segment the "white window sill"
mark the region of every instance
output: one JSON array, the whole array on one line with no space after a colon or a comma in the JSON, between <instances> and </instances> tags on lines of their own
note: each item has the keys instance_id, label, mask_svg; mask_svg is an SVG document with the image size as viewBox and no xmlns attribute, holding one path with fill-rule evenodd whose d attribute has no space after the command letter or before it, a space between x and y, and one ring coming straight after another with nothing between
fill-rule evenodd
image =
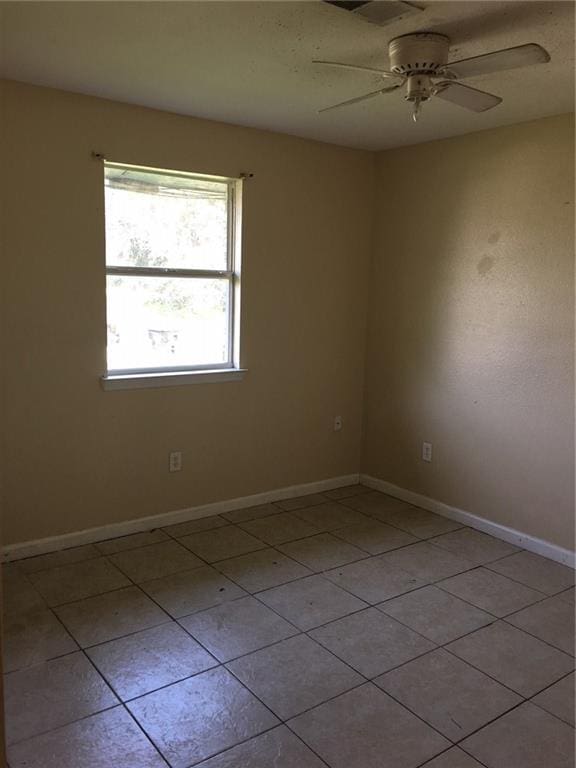
<instances>
[{"instance_id":1,"label":"white window sill","mask_svg":"<svg viewBox=\"0 0 576 768\"><path fill-rule=\"evenodd\" d=\"M247 369L212 369L214 370L190 371L182 371L159 373L105 375L101 377L101 383L104 390L124 390L181 386L204 383L219 383L233 381L241 381Z\"/></svg>"}]
</instances>

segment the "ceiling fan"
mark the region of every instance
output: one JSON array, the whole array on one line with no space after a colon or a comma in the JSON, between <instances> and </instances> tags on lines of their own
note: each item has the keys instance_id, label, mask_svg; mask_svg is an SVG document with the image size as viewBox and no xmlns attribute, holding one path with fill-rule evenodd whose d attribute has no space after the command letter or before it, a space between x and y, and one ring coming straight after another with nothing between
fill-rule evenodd
<instances>
[{"instance_id":1,"label":"ceiling fan","mask_svg":"<svg viewBox=\"0 0 576 768\"><path fill-rule=\"evenodd\" d=\"M423 103L434 97L447 101L475 112L483 112L496 106L503 100L499 97L457 82L462 79L550 61L550 54L539 45L532 43L504 49L457 61L448 62L450 40L447 36L437 33L419 32L396 37L389 42L390 70L331 61L315 60L315 64L379 74L382 78L396 80L394 84L319 110L323 112L353 104L398 90L406 86L405 99L413 105L412 119L417 120Z\"/></svg>"}]
</instances>

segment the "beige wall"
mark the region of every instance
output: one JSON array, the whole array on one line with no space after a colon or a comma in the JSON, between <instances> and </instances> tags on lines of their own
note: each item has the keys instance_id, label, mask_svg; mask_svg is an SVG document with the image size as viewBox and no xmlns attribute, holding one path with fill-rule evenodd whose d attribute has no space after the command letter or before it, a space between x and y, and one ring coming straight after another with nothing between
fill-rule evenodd
<instances>
[{"instance_id":1,"label":"beige wall","mask_svg":"<svg viewBox=\"0 0 576 768\"><path fill-rule=\"evenodd\" d=\"M6 298L6 479L5 544L34 539L301 483L361 471L566 547L573 547L573 139L571 118L563 116L373 155L266 132L234 127L16 83L6 83L4 100L6 221L2 274ZM101 166L89 157L93 148L118 161L227 175L249 170L256 174L244 191L243 362L249 370L244 382L105 393L98 382L105 365L104 233ZM166 470L169 450L184 452L184 471L172 475ZM420 461L421 441L434 443L433 464ZM365 346L369 282L371 310L367 356ZM333 433L333 416L343 415L344 431ZM364 450L360 459L364 407Z\"/></svg>"},{"instance_id":2,"label":"beige wall","mask_svg":"<svg viewBox=\"0 0 576 768\"><path fill-rule=\"evenodd\" d=\"M574 193L573 120L568 116L561 116L379 154L376 251L373 268L365 404L365 440L362 467L364 472L570 549L574 542L574 438L573 333ZM419 459L423 440L433 442L433 462L428 464Z\"/></svg>"},{"instance_id":3,"label":"beige wall","mask_svg":"<svg viewBox=\"0 0 576 768\"><path fill-rule=\"evenodd\" d=\"M7 491L4 543L23 541L359 471L367 274L370 255L374 172L373 154L255 130L229 126L16 83L7 83L4 103L7 157L2 186L7 194L7 226L2 269L7 297ZM243 274L243 364L250 370L243 382L124 392L103 392L98 381L105 368L105 330L103 183L101 165L90 157L91 150L102 151L110 160L225 175L251 170L256 177L245 186ZM167 468L169 450L183 450L184 471L171 475ZM345 429L333 432L333 416L342 415Z\"/></svg>"}]
</instances>

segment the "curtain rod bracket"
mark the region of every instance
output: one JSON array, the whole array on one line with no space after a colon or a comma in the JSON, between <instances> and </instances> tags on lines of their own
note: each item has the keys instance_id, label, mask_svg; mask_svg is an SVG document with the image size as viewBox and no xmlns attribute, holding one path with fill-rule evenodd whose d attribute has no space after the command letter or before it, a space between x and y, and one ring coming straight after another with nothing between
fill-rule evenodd
<instances>
[{"instance_id":1,"label":"curtain rod bracket","mask_svg":"<svg viewBox=\"0 0 576 768\"><path fill-rule=\"evenodd\" d=\"M241 172L239 176L239 178L243 180L245 179L249 179L254 177L254 173L242 172Z\"/></svg>"},{"instance_id":2,"label":"curtain rod bracket","mask_svg":"<svg viewBox=\"0 0 576 768\"><path fill-rule=\"evenodd\" d=\"M102 153L94 151L91 152L91 156L93 159L100 160L106 160L105 155Z\"/></svg>"}]
</instances>

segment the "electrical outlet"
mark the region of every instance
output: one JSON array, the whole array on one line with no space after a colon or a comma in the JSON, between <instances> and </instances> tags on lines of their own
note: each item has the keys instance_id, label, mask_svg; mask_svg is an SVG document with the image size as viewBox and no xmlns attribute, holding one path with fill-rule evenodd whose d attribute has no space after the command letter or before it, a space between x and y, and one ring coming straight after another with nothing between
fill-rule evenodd
<instances>
[{"instance_id":1,"label":"electrical outlet","mask_svg":"<svg viewBox=\"0 0 576 768\"><path fill-rule=\"evenodd\" d=\"M341 430L343 425L341 416L335 416L334 419L334 426L333 424L334 431L339 431Z\"/></svg>"},{"instance_id":2,"label":"electrical outlet","mask_svg":"<svg viewBox=\"0 0 576 768\"><path fill-rule=\"evenodd\" d=\"M428 442L422 442L422 460L428 462L432 462L432 443Z\"/></svg>"},{"instance_id":3,"label":"electrical outlet","mask_svg":"<svg viewBox=\"0 0 576 768\"><path fill-rule=\"evenodd\" d=\"M174 451L169 454L169 472L177 472L182 470L182 452L178 451Z\"/></svg>"}]
</instances>

